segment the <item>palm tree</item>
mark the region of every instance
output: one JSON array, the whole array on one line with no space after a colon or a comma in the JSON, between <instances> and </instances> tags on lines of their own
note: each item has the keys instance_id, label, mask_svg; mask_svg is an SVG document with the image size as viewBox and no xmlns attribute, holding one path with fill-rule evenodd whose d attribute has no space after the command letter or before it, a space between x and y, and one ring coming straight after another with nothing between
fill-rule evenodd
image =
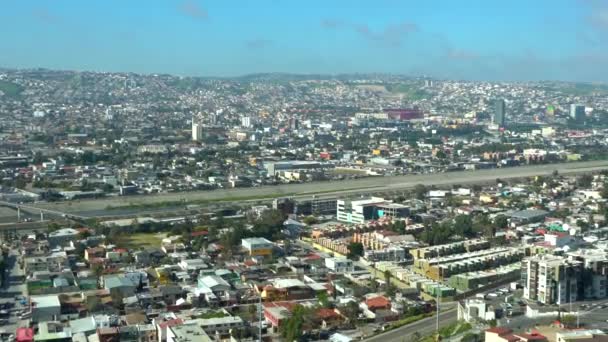
<instances>
[{"instance_id":1,"label":"palm tree","mask_svg":"<svg viewBox=\"0 0 608 342\"><path fill-rule=\"evenodd\" d=\"M387 287L390 287L390 283L392 275L390 271L389 270L385 270L384 272L384 276Z\"/></svg>"}]
</instances>

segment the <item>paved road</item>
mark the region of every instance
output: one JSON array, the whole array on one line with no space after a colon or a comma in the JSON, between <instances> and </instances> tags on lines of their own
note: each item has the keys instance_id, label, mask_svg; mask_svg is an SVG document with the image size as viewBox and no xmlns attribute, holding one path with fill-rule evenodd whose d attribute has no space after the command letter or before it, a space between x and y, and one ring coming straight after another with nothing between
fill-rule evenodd
<instances>
[{"instance_id":1,"label":"paved road","mask_svg":"<svg viewBox=\"0 0 608 342\"><path fill-rule=\"evenodd\" d=\"M23 306L19 302L15 301L15 297L24 295L27 293L24 278L24 271L19 267L18 256L17 252L13 249L11 249L7 260L9 273L7 279L7 283L4 287L0 289L0 304L11 303L15 303L15 306L11 309L11 313L8 319L8 324L0 326L0 330L4 330L8 333L14 334L17 328L27 326L28 322L18 319L18 312L22 310Z\"/></svg>"},{"instance_id":2,"label":"paved road","mask_svg":"<svg viewBox=\"0 0 608 342\"><path fill-rule=\"evenodd\" d=\"M434 334L436 329L436 315L405 326L375 336L367 339L364 341L373 342L408 342L412 341L412 335L417 332L421 338L427 336ZM440 313L439 318L439 327L441 328L457 322L457 312L454 308L450 310Z\"/></svg>"},{"instance_id":3,"label":"paved road","mask_svg":"<svg viewBox=\"0 0 608 342\"><path fill-rule=\"evenodd\" d=\"M45 230L45 232L48 227L48 223L55 222L61 225L65 225L69 224L69 221L65 220L45 221L24 222L18 223L0 223L0 231L7 230L19 230L22 234L28 232Z\"/></svg>"},{"instance_id":4,"label":"paved road","mask_svg":"<svg viewBox=\"0 0 608 342\"><path fill-rule=\"evenodd\" d=\"M78 213L95 211L96 215L90 216L112 216L111 208L168 202L187 202L206 201L210 203L223 201L230 202L240 202L257 201L284 196L289 196L297 198L309 198L313 195L325 196L398 191L411 188L418 184L431 185L441 185L492 182L497 178L506 179L528 177L538 175L550 175L555 169L562 174L567 174L596 171L608 169L608 161L594 161L588 162L563 163L472 171L386 177L369 177L360 179L328 182L319 182L248 188L227 189L208 191L200 191L139 196L132 196L50 203L37 203L30 206L60 212L78 214Z\"/></svg>"}]
</instances>

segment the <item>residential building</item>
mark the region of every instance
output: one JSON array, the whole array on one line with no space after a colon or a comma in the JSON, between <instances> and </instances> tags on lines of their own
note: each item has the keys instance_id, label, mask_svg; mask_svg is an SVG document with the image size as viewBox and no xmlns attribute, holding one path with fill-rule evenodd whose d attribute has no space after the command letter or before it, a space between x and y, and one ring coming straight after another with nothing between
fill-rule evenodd
<instances>
[{"instance_id":1,"label":"residential building","mask_svg":"<svg viewBox=\"0 0 608 342\"><path fill-rule=\"evenodd\" d=\"M352 260L345 258L326 258L325 261L325 266L329 269L337 273L345 273L354 271L354 265Z\"/></svg>"},{"instance_id":2,"label":"residential building","mask_svg":"<svg viewBox=\"0 0 608 342\"><path fill-rule=\"evenodd\" d=\"M582 281L584 298L589 299L602 299L608 297L608 254L606 251L599 249L581 249L567 254L570 259L582 262L584 267L582 277L586 280Z\"/></svg>"},{"instance_id":3,"label":"residential building","mask_svg":"<svg viewBox=\"0 0 608 342\"><path fill-rule=\"evenodd\" d=\"M218 334L222 335L227 334L232 330L242 328L245 326L245 322L241 317L237 316L224 316L226 317L221 317L205 319L200 319L196 320L196 324L202 328L208 335L212 336Z\"/></svg>"},{"instance_id":4,"label":"residential building","mask_svg":"<svg viewBox=\"0 0 608 342\"><path fill-rule=\"evenodd\" d=\"M463 320L468 322L483 321L490 321L496 319L496 310L483 299L468 299L463 302L458 302L458 319Z\"/></svg>"},{"instance_id":5,"label":"residential building","mask_svg":"<svg viewBox=\"0 0 608 342\"><path fill-rule=\"evenodd\" d=\"M587 329L583 330L560 331L556 333L555 341L558 342L603 342L608 341L608 334L604 331L600 329Z\"/></svg>"},{"instance_id":6,"label":"residential building","mask_svg":"<svg viewBox=\"0 0 608 342\"><path fill-rule=\"evenodd\" d=\"M245 128L251 128L253 121L252 123L252 118L248 116L243 116L241 119L241 126Z\"/></svg>"},{"instance_id":7,"label":"residential building","mask_svg":"<svg viewBox=\"0 0 608 342\"><path fill-rule=\"evenodd\" d=\"M494 112L492 118L492 122L499 127L504 127L505 123L506 115L506 108L505 101L502 99L496 99L494 105Z\"/></svg>"},{"instance_id":8,"label":"residential building","mask_svg":"<svg viewBox=\"0 0 608 342\"><path fill-rule=\"evenodd\" d=\"M522 260L521 279L524 286L524 298L531 300L535 300L543 304L562 304L578 300L578 289L584 267L581 261L569 260L564 257L549 255L538 255Z\"/></svg>"},{"instance_id":9,"label":"residential building","mask_svg":"<svg viewBox=\"0 0 608 342\"><path fill-rule=\"evenodd\" d=\"M571 104L570 107L570 118L575 121L577 122L581 122L585 120L585 106L578 104Z\"/></svg>"},{"instance_id":10,"label":"residential building","mask_svg":"<svg viewBox=\"0 0 608 342\"><path fill-rule=\"evenodd\" d=\"M247 238L242 240L242 247L248 252L250 256L261 257L268 257L272 255L272 251L274 246L272 242L264 238Z\"/></svg>"},{"instance_id":11,"label":"residential building","mask_svg":"<svg viewBox=\"0 0 608 342\"><path fill-rule=\"evenodd\" d=\"M60 319L61 311L61 304L58 295L46 295L42 296L31 296L30 299L32 316L31 318L32 322L40 322L51 321Z\"/></svg>"},{"instance_id":12,"label":"residential building","mask_svg":"<svg viewBox=\"0 0 608 342\"><path fill-rule=\"evenodd\" d=\"M367 199L355 200L338 200L336 213L338 221L349 223L360 224L370 220L378 219L385 216L398 217L405 217L409 215L409 207L404 205L396 204L378 197L372 197Z\"/></svg>"},{"instance_id":13,"label":"residential building","mask_svg":"<svg viewBox=\"0 0 608 342\"><path fill-rule=\"evenodd\" d=\"M48 240L50 248L63 247L67 246L68 244L76 239L79 233L80 232L72 228L64 228L48 233Z\"/></svg>"},{"instance_id":14,"label":"residential building","mask_svg":"<svg viewBox=\"0 0 608 342\"><path fill-rule=\"evenodd\" d=\"M211 342L212 340L205 332L202 328L195 324L186 324L182 325L177 325L169 327L167 330L166 342Z\"/></svg>"},{"instance_id":15,"label":"residential building","mask_svg":"<svg viewBox=\"0 0 608 342\"><path fill-rule=\"evenodd\" d=\"M192 127L192 140L198 142L202 141L203 137L203 126L199 123L194 123L194 121L193 120Z\"/></svg>"}]
</instances>

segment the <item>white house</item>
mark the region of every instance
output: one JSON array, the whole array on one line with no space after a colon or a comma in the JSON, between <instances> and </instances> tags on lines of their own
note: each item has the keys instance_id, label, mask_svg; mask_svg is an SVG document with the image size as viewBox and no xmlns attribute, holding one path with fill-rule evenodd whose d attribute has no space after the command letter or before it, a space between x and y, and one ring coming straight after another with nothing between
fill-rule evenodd
<instances>
[{"instance_id":1,"label":"white house","mask_svg":"<svg viewBox=\"0 0 608 342\"><path fill-rule=\"evenodd\" d=\"M326 258L325 261L325 266L329 269L337 273L344 273L353 272L354 270L354 265L352 260L345 258Z\"/></svg>"}]
</instances>

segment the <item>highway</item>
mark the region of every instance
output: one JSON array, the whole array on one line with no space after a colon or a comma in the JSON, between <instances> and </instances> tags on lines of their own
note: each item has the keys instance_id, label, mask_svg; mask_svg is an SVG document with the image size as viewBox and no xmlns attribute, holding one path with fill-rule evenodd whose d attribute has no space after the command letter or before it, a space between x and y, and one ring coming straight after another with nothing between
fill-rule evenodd
<instances>
[{"instance_id":1,"label":"highway","mask_svg":"<svg viewBox=\"0 0 608 342\"><path fill-rule=\"evenodd\" d=\"M434 334L436 329L436 316L433 316L387 332L379 334L364 340L370 342L390 342L394 341L396 342L411 341L411 338L414 333L418 333L420 337L425 337ZM457 309L451 309L447 311L440 312L439 317L439 327L441 328L457 322Z\"/></svg>"},{"instance_id":2,"label":"highway","mask_svg":"<svg viewBox=\"0 0 608 342\"><path fill-rule=\"evenodd\" d=\"M569 174L598 171L608 169L608 161L592 161L555 164L548 164L486 170L399 176L371 177L350 180L326 182L318 182L246 188L224 189L208 191L201 191L135 196L116 197L51 203L44 202L27 205L33 210L43 209L49 212L88 217L116 216L116 212L129 209L133 211L132 216L143 211L167 211L162 203L192 203L209 204L222 202L237 203L243 203L261 201L284 196L302 199L311 198L314 194L320 197L352 195L367 193L395 192L410 189L419 184L430 186L443 186L451 184L467 184L492 182L497 178L505 179L529 177L539 175L551 175L553 171L557 171L561 174ZM145 209L134 207L143 205L151 206Z\"/></svg>"},{"instance_id":3,"label":"highway","mask_svg":"<svg viewBox=\"0 0 608 342\"><path fill-rule=\"evenodd\" d=\"M544 174L549 176L555 169L562 174L589 172L608 169L608 161L594 161L592 162L583 162L541 165L485 170L430 174L386 177L370 177L352 180L328 182L318 182L261 187L189 192L113 198L84 200L68 203L51 203L34 205L35 207L64 212L74 212L80 210L103 210L112 207L170 202L223 201L276 197L282 196L309 197L313 195L352 194L367 192L395 191L411 188L418 184L431 185L443 185L457 183L469 183L493 181L497 178L505 179L527 177Z\"/></svg>"}]
</instances>

